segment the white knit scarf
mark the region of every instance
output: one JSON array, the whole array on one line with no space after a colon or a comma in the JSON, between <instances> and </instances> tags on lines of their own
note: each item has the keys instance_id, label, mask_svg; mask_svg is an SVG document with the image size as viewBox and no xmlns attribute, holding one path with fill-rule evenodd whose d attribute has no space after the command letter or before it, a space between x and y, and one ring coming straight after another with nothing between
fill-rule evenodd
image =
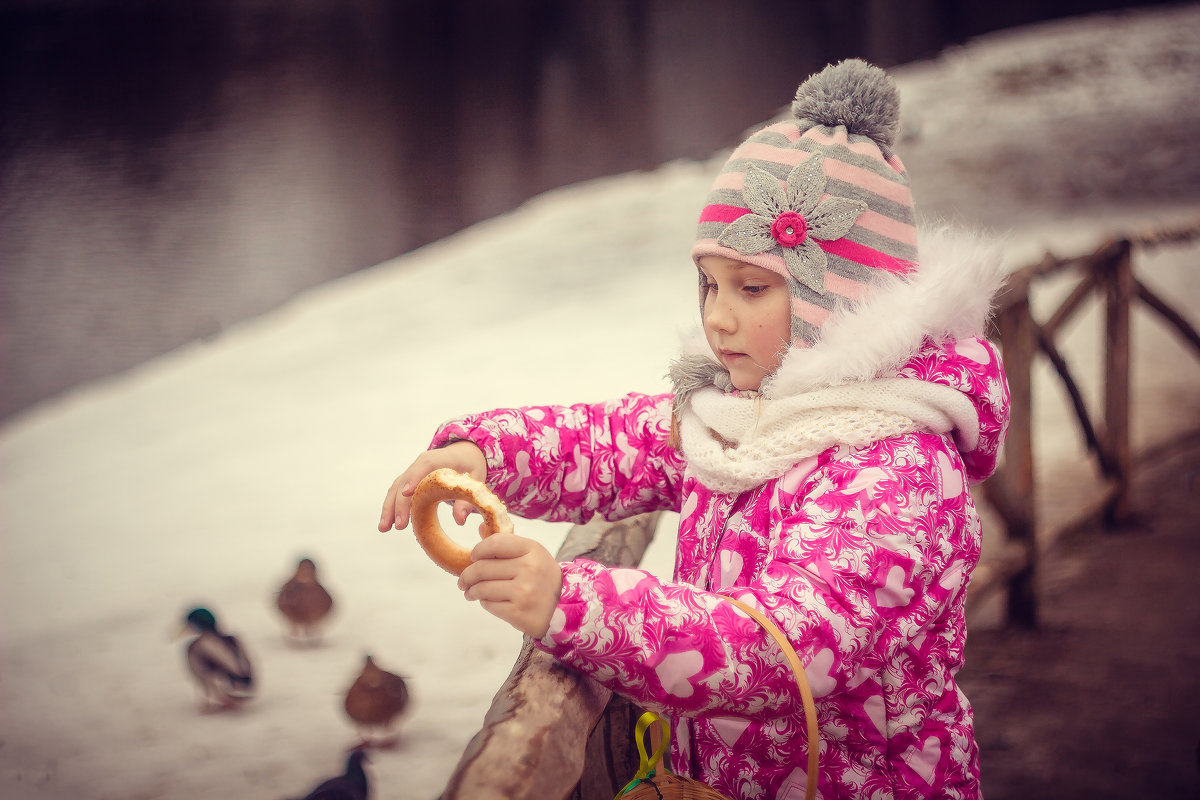
<instances>
[{"instance_id":1,"label":"white knit scarf","mask_svg":"<svg viewBox=\"0 0 1200 800\"><path fill-rule=\"evenodd\" d=\"M816 390L781 398L743 397L710 387L692 392L679 412L679 426L682 448L690 469L707 488L727 494L739 494L784 474L798 462L836 445L862 446L893 436L922 430L938 434L954 433L961 452L973 450L978 442L979 422L974 406L965 395L947 386L912 379L886 378Z\"/></svg>"}]
</instances>

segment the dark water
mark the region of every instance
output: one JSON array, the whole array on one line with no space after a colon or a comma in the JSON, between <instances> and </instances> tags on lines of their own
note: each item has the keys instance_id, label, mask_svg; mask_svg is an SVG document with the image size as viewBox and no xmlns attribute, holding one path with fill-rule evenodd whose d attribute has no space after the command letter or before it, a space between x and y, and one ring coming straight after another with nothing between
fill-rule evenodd
<instances>
[{"instance_id":1,"label":"dark water","mask_svg":"<svg viewBox=\"0 0 1200 800\"><path fill-rule=\"evenodd\" d=\"M0 420L79 383L117 372L278 305L300 290L390 258L506 210L545 189L596 176L654 166L677 157L705 157L781 107L804 75L830 61L858 54L886 65L934 54L944 45L996 27L1126 3L1041 5L938 2L755 2L636 0L420 2L267 0L96 2L9 0L0 4Z\"/></svg>"}]
</instances>

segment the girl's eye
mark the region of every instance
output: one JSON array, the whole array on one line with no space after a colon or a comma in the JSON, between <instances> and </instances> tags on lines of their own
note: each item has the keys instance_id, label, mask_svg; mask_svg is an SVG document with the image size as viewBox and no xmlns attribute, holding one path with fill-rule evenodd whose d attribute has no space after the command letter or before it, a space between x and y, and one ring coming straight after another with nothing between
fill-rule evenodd
<instances>
[{"instance_id":1,"label":"girl's eye","mask_svg":"<svg viewBox=\"0 0 1200 800\"><path fill-rule=\"evenodd\" d=\"M766 291L769 287L765 285L747 285L743 287L743 291L744 291L751 295L756 295Z\"/></svg>"}]
</instances>

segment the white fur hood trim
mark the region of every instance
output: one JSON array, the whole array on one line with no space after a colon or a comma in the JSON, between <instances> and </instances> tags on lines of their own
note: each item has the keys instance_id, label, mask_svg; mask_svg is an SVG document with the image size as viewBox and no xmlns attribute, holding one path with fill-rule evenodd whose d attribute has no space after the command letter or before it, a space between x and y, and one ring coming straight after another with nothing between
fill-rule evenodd
<instances>
[{"instance_id":1,"label":"white fur hood trim","mask_svg":"<svg viewBox=\"0 0 1200 800\"><path fill-rule=\"evenodd\" d=\"M863 301L835 313L822 327L822 337L812 348L790 349L779 369L762 386L764 397L786 397L816 389L870 380L896 371L920 348L926 338L941 341L982 336L994 296L1004 281L1000 243L975 233L942 226L922 229L919 234L920 268L912 281L895 280L873 287Z\"/></svg>"}]
</instances>

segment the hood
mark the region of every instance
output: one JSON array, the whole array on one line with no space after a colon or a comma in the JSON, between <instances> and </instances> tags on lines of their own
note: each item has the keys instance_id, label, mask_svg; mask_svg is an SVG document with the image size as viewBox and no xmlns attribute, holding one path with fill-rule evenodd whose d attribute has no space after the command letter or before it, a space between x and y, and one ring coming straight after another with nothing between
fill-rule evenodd
<instances>
[{"instance_id":1,"label":"hood","mask_svg":"<svg viewBox=\"0 0 1200 800\"><path fill-rule=\"evenodd\" d=\"M918 380L954 389L966 397L974 407L978 420L977 435L972 447L965 446L963 432L955 431L954 440L962 458L970 481L978 482L993 474L1008 427L1010 394L998 347L986 339L973 337L938 343L929 339L892 377Z\"/></svg>"},{"instance_id":2,"label":"hood","mask_svg":"<svg viewBox=\"0 0 1200 800\"><path fill-rule=\"evenodd\" d=\"M821 340L809 348L790 348L778 370L764 382L761 393L764 402L823 389L881 378L915 379L955 389L969 399L978 416L978 432L956 431L955 439L972 481L979 481L993 473L1009 421L1009 392L998 348L983 337L993 297L1004 280L998 243L971 233L941 227L921 230L920 269L911 279L890 281L875 287L862 302L837 312L823 327ZM684 341L682 355L671 368L678 408L692 392L707 384L726 389L727 376L710 351L701 330Z\"/></svg>"}]
</instances>

